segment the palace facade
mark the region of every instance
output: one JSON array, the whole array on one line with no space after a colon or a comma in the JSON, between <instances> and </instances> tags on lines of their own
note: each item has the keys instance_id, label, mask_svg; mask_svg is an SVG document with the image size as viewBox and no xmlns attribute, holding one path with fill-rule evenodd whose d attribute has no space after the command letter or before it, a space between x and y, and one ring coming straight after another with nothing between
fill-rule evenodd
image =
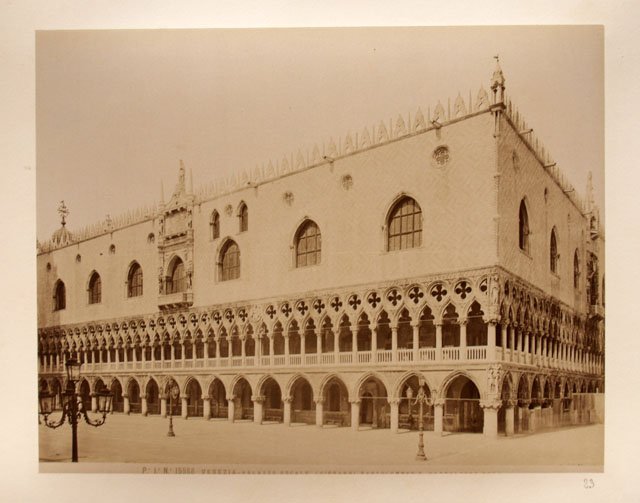
<instances>
[{"instance_id":1,"label":"palace facade","mask_svg":"<svg viewBox=\"0 0 640 503\"><path fill-rule=\"evenodd\" d=\"M481 432L491 436L594 421L597 396L604 391L604 236L590 186L583 200L563 176L505 95L504 77L498 65L488 90L400 118L286 158L282 161L194 191L181 162L171 199L149 208L72 233L66 227L67 208L61 204L62 225L48 242L37 244L39 385L55 391L64 389L64 361L73 356L82 362L83 379L77 386L87 408L96 408L94 393L104 386L114 392L113 412L148 415L173 413L181 416L243 420L398 429L416 427L417 410L406 391L411 387L414 397L422 380L431 403L423 413L428 430ZM168 401L168 388L178 385L179 399Z\"/></svg>"}]
</instances>

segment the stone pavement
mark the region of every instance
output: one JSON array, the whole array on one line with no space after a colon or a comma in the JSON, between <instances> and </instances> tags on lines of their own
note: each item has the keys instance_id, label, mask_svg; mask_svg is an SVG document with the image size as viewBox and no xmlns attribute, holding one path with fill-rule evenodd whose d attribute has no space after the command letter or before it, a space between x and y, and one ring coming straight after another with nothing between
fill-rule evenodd
<instances>
[{"instance_id":1,"label":"stone pavement","mask_svg":"<svg viewBox=\"0 0 640 503\"><path fill-rule=\"evenodd\" d=\"M175 438L167 437L168 419L152 416L114 414L108 417L105 425L94 429L83 422L78 426L79 450L79 463L88 469L90 463L139 463L149 465L168 463L175 465L211 465L241 471L288 470L321 472L331 470L404 472L475 471L602 471L604 444L604 425L583 426L506 438L488 439L479 434L446 434L441 436L425 431L427 461L416 461L418 432L402 432L393 435L389 430L362 430L355 432L348 428L326 427L321 429L312 425L256 424L249 422L230 423L225 420L182 419L174 418ZM41 471L64 471L76 469L70 462L71 430L68 425L53 430L40 425L39 430ZM141 471L143 467L127 465L115 471ZM108 466L92 466L91 471L106 471Z\"/></svg>"}]
</instances>

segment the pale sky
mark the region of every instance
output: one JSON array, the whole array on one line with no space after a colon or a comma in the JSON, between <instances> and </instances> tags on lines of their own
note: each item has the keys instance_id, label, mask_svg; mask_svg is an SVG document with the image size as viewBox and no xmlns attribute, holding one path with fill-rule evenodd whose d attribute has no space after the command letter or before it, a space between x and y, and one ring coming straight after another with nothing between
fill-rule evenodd
<instances>
[{"instance_id":1,"label":"pale sky","mask_svg":"<svg viewBox=\"0 0 640 503\"><path fill-rule=\"evenodd\" d=\"M253 30L218 30L58 31L38 32L36 42L37 200L37 238L45 241L60 224L57 206L63 198L71 212L67 223L71 231L159 200L161 179L168 199L175 183L180 158L193 173L194 188L224 176L283 158L329 141L397 117L435 106L440 99L444 106L460 92L466 102L483 84L487 91L495 63L493 56L499 54L506 81L506 92L579 193L584 196L588 172L592 171L597 200L604 215L604 117L603 32L599 27L394 28Z\"/></svg>"}]
</instances>

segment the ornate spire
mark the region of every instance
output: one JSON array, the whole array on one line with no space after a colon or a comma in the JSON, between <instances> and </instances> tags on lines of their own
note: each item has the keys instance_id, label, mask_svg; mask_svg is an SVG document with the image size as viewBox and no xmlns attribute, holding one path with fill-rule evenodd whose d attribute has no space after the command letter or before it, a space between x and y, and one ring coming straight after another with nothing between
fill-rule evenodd
<instances>
[{"instance_id":1,"label":"ornate spire","mask_svg":"<svg viewBox=\"0 0 640 503\"><path fill-rule=\"evenodd\" d=\"M593 211L595 206L595 200L593 186L592 177L592 173L590 170L588 174L587 189L587 208L589 212Z\"/></svg>"},{"instance_id":2,"label":"ornate spire","mask_svg":"<svg viewBox=\"0 0 640 503\"><path fill-rule=\"evenodd\" d=\"M64 227L66 224L66 218L69 214L70 212L66 206L64 202L64 200L62 200L57 210L61 217L61 225Z\"/></svg>"},{"instance_id":3,"label":"ornate spire","mask_svg":"<svg viewBox=\"0 0 640 503\"><path fill-rule=\"evenodd\" d=\"M52 236L51 240L55 246L63 246L70 243L73 239L72 235L66 228L66 218L70 213L63 200L62 200L57 210L61 217L61 228L55 231Z\"/></svg>"},{"instance_id":4,"label":"ornate spire","mask_svg":"<svg viewBox=\"0 0 640 503\"><path fill-rule=\"evenodd\" d=\"M504 97L505 80L499 61L499 54L493 57L496 61L496 66L491 79L491 89L494 94L494 102L502 102ZM499 99L496 99L498 90L500 91Z\"/></svg>"},{"instance_id":5,"label":"ornate spire","mask_svg":"<svg viewBox=\"0 0 640 503\"><path fill-rule=\"evenodd\" d=\"M184 194L186 190L185 181L185 168L183 160L179 160L180 164L178 180L172 197L178 197Z\"/></svg>"}]
</instances>

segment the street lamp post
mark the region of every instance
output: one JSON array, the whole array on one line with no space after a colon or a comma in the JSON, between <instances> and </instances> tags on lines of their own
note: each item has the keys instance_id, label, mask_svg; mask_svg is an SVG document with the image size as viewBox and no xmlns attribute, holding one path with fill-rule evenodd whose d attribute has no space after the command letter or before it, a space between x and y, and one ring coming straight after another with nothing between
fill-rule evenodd
<instances>
[{"instance_id":1,"label":"street lamp post","mask_svg":"<svg viewBox=\"0 0 640 503\"><path fill-rule=\"evenodd\" d=\"M175 434L173 430L172 413L173 415L173 401L178 399L179 393L179 388L177 384L173 383L169 390L169 430L167 436L171 437L175 437Z\"/></svg>"},{"instance_id":2,"label":"street lamp post","mask_svg":"<svg viewBox=\"0 0 640 503\"><path fill-rule=\"evenodd\" d=\"M419 436L418 451L416 455L416 460L426 460L427 458L424 451L423 424L423 409L424 405L430 406L432 402L431 401L430 397L427 396L424 390L424 387L426 383L424 379L420 379L419 391L416 397L414 404L419 403Z\"/></svg>"},{"instance_id":3,"label":"street lamp post","mask_svg":"<svg viewBox=\"0 0 640 503\"><path fill-rule=\"evenodd\" d=\"M53 411L56 395L42 389L39 393L39 413L43 416L45 425L50 428L54 429L59 427L68 419L72 430L72 462L78 462L77 424L80 419L84 418L87 424L95 427L99 427L105 423L107 414L110 408L111 400L113 395L108 390L100 390L96 393L98 405L98 412L102 413L102 418L92 420L88 415L85 407L79 407L80 399L76 392L76 384L80 379L80 364L74 357L66 361L67 383L67 387L62 396L62 417L57 421L48 422L48 417Z\"/></svg>"}]
</instances>

